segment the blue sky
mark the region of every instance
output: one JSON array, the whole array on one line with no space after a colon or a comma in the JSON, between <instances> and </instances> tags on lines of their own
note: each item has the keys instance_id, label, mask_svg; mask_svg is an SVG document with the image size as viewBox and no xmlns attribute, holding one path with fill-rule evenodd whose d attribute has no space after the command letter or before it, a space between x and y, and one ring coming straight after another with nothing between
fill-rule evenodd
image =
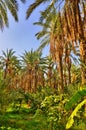
<instances>
[{"instance_id":1,"label":"blue sky","mask_svg":"<svg viewBox=\"0 0 86 130\"><path fill-rule=\"evenodd\" d=\"M33 23L38 21L39 19L40 14L39 12L44 9L44 5L42 5L34 11L28 20L25 19L26 11L28 7L34 0L30 0L25 4L19 3L19 10L18 14L19 18L19 22L17 23L11 15L9 12L9 28L6 28L5 26L3 33L1 30L0 33L0 55L2 54L2 50L6 51L7 47L9 49L13 48L16 52L17 55L21 55L24 51L25 50L29 51L33 48L34 50L37 49L40 44L40 41L37 40L35 36L36 33L40 31L40 27L36 26L33 25ZM48 48L47 48L43 50L44 57L48 52Z\"/></svg>"}]
</instances>

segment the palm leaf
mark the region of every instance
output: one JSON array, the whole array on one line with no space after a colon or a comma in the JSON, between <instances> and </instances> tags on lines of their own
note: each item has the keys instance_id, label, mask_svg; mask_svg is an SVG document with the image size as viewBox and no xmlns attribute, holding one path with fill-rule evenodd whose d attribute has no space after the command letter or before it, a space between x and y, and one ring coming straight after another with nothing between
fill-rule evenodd
<instances>
[{"instance_id":1,"label":"palm leaf","mask_svg":"<svg viewBox=\"0 0 86 130\"><path fill-rule=\"evenodd\" d=\"M46 47L44 46L48 45L48 41L46 41L42 44L41 44L37 50L40 51L41 51Z\"/></svg>"},{"instance_id":2,"label":"palm leaf","mask_svg":"<svg viewBox=\"0 0 86 130\"><path fill-rule=\"evenodd\" d=\"M84 89L81 91L79 91L75 94L74 95L65 106L65 109L68 110L69 110L74 107L75 104L79 101L85 96L86 96L86 90Z\"/></svg>"},{"instance_id":3,"label":"palm leaf","mask_svg":"<svg viewBox=\"0 0 86 130\"><path fill-rule=\"evenodd\" d=\"M26 19L28 19L33 11L34 11L34 9L44 2L46 2L46 0L35 0L35 2L29 6L29 7L26 13Z\"/></svg>"},{"instance_id":4,"label":"palm leaf","mask_svg":"<svg viewBox=\"0 0 86 130\"><path fill-rule=\"evenodd\" d=\"M17 22L18 20L17 12L18 10L18 4L16 0L5 0L6 5L15 19Z\"/></svg>"},{"instance_id":5,"label":"palm leaf","mask_svg":"<svg viewBox=\"0 0 86 130\"><path fill-rule=\"evenodd\" d=\"M75 117L76 115L79 110L80 108L81 110L81 108L85 103L86 105L86 99L84 100L78 104L70 116L66 125L66 129L68 129L73 125L74 121L73 117L74 119L74 115Z\"/></svg>"},{"instance_id":6,"label":"palm leaf","mask_svg":"<svg viewBox=\"0 0 86 130\"><path fill-rule=\"evenodd\" d=\"M7 12L6 14L7 10L5 4L2 0L0 3L0 21L1 25L0 23L2 29L3 25L9 26L8 25L8 21Z\"/></svg>"},{"instance_id":7,"label":"palm leaf","mask_svg":"<svg viewBox=\"0 0 86 130\"><path fill-rule=\"evenodd\" d=\"M34 35L38 38L36 39L39 39L45 36L47 32L45 31L47 30L43 30Z\"/></svg>"},{"instance_id":8,"label":"palm leaf","mask_svg":"<svg viewBox=\"0 0 86 130\"><path fill-rule=\"evenodd\" d=\"M21 0L21 2L25 3L27 1L25 0Z\"/></svg>"}]
</instances>

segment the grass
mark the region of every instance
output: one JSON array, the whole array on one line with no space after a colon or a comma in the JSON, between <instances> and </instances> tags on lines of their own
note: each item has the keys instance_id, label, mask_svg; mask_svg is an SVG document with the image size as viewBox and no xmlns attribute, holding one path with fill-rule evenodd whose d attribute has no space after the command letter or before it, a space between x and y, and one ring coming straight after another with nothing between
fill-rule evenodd
<instances>
[{"instance_id":1,"label":"grass","mask_svg":"<svg viewBox=\"0 0 86 130\"><path fill-rule=\"evenodd\" d=\"M29 109L25 108L21 108L21 110L20 111L16 111L11 109L11 111L7 111L6 113L2 114L0 112L0 130L51 130L49 129L54 130L65 130L64 125L63 127L64 122L62 125L57 122L57 126L56 126L52 128L51 125L51 123L50 125L48 121L47 123L47 116L46 118L45 114L43 114L42 110L38 109L37 109L35 113L31 113L33 112ZM86 126L83 119L83 121L82 121L81 119L81 122L79 121L78 125L76 121L75 125L71 128L69 129L72 130L85 130Z\"/></svg>"},{"instance_id":2,"label":"grass","mask_svg":"<svg viewBox=\"0 0 86 130\"><path fill-rule=\"evenodd\" d=\"M13 112L7 112L3 115L0 115L0 129L3 130L1 129L6 130L47 130L47 128L46 117L42 114L39 116L25 112L24 110L24 112L20 112L20 113L12 111Z\"/></svg>"}]
</instances>

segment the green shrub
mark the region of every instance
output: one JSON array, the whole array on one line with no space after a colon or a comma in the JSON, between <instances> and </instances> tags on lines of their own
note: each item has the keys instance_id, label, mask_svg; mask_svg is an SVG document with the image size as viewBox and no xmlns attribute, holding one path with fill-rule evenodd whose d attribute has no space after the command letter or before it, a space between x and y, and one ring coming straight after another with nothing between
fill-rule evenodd
<instances>
[{"instance_id":1,"label":"green shrub","mask_svg":"<svg viewBox=\"0 0 86 130\"><path fill-rule=\"evenodd\" d=\"M46 97L42 103L41 104L41 108L47 117L47 121L49 125L50 129L55 130L55 129L64 130L66 121L66 111L64 107L66 102L68 101L67 96L68 95L62 94L58 95L53 95Z\"/></svg>"}]
</instances>

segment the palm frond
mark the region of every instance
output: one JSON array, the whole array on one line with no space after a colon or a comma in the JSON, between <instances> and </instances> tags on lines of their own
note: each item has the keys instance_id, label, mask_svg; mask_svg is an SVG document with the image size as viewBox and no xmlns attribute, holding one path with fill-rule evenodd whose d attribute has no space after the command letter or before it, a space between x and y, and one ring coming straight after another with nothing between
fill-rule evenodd
<instances>
[{"instance_id":1,"label":"palm frond","mask_svg":"<svg viewBox=\"0 0 86 130\"><path fill-rule=\"evenodd\" d=\"M78 91L69 101L65 106L66 110L71 110L69 109L73 108L73 106L85 96L86 96L86 90L84 88L82 91Z\"/></svg>"},{"instance_id":2,"label":"palm frond","mask_svg":"<svg viewBox=\"0 0 86 130\"><path fill-rule=\"evenodd\" d=\"M77 113L81 108L82 106L86 104L86 99L83 100L83 101L78 104L70 116L66 125L66 129L68 129L73 125L74 121L74 115L75 117Z\"/></svg>"},{"instance_id":3,"label":"palm frond","mask_svg":"<svg viewBox=\"0 0 86 130\"><path fill-rule=\"evenodd\" d=\"M49 42L50 44L50 33L47 33L46 36L43 37L40 43L41 44L43 44L46 40L48 44Z\"/></svg>"},{"instance_id":4,"label":"palm frond","mask_svg":"<svg viewBox=\"0 0 86 130\"><path fill-rule=\"evenodd\" d=\"M28 19L33 11L35 11L33 10L47 0L37 0L32 4L31 4L27 10L26 15L26 19Z\"/></svg>"},{"instance_id":5,"label":"palm frond","mask_svg":"<svg viewBox=\"0 0 86 130\"><path fill-rule=\"evenodd\" d=\"M34 35L38 38L36 39L39 39L43 37L47 34L47 31L45 30L43 30Z\"/></svg>"},{"instance_id":6,"label":"palm frond","mask_svg":"<svg viewBox=\"0 0 86 130\"><path fill-rule=\"evenodd\" d=\"M0 29L3 30L5 25L6 26L8 27L9 23L8 18L8 10L9 10L16 22L17 20L18 22L18 13L17 15L18 9L18 4L17 0L0 0ZM26 0L20 0L24 3Z\"/></svg>"},{"instance_id":7,"label":"palm frond","mask_svg":"<svg viewBox=\"0 0 86 130\"><path fill-rule=\"evenodd\" d=\"M42 43L37 50L40 51L41 51L46 47L44 46L48 45L49 41L45 41L44 43L43 41L43 45Z\"/></svg>"},{"instance_id":8,"label":"palm frond","mask_svg":"<svg viewBox=\"0 0 86 130\"><path fill-rule=\"evenodd\" d=\"M45 22L46 23L39 22L35 22L34 25L36 25L40 26L44 28L45 27L47 29L46 27L50 27L49 23Z\"/></svg>"},{"instance_id":9,"label":"palm frond","mask_svg":"<svg viewBox=\"0 0 86 130\"><path fill-rule=\"evenodd\" d=\"M0 14L0 28L3 32L4 27L2 17Z\"/></svg>"},{"instance_id":10,"label":"palm frond","mask_svg":"<svg viewBox=\"0 0 86 130\"><path fill-rule=\"evenodd\" d=\"M16 0L5 0L6 5L15 19L17 22L18 20L17 12L18 10L18 4Z\"/></svg>"},{"instance_id":11,"label":"palm frond","mask_svg":"<svg viewBox=\"0 0 86 130\"><path fill-rule=\"evenodd\" d=\"M21 0L21 2L25 3L27 1L25 0Z\"/></svg>"},{"instance_id":12,"label":"palm frond","mask_svg":"<svg viewBox=\"0 0 86 130\"><path fill-rule=\"evenodd\" d=\"M0 24L2 28L4 25L8 26L8 21L7 10L4 2L2 0L0 3L0 22L2 24Z\"/></svg>"}]
</instances>

